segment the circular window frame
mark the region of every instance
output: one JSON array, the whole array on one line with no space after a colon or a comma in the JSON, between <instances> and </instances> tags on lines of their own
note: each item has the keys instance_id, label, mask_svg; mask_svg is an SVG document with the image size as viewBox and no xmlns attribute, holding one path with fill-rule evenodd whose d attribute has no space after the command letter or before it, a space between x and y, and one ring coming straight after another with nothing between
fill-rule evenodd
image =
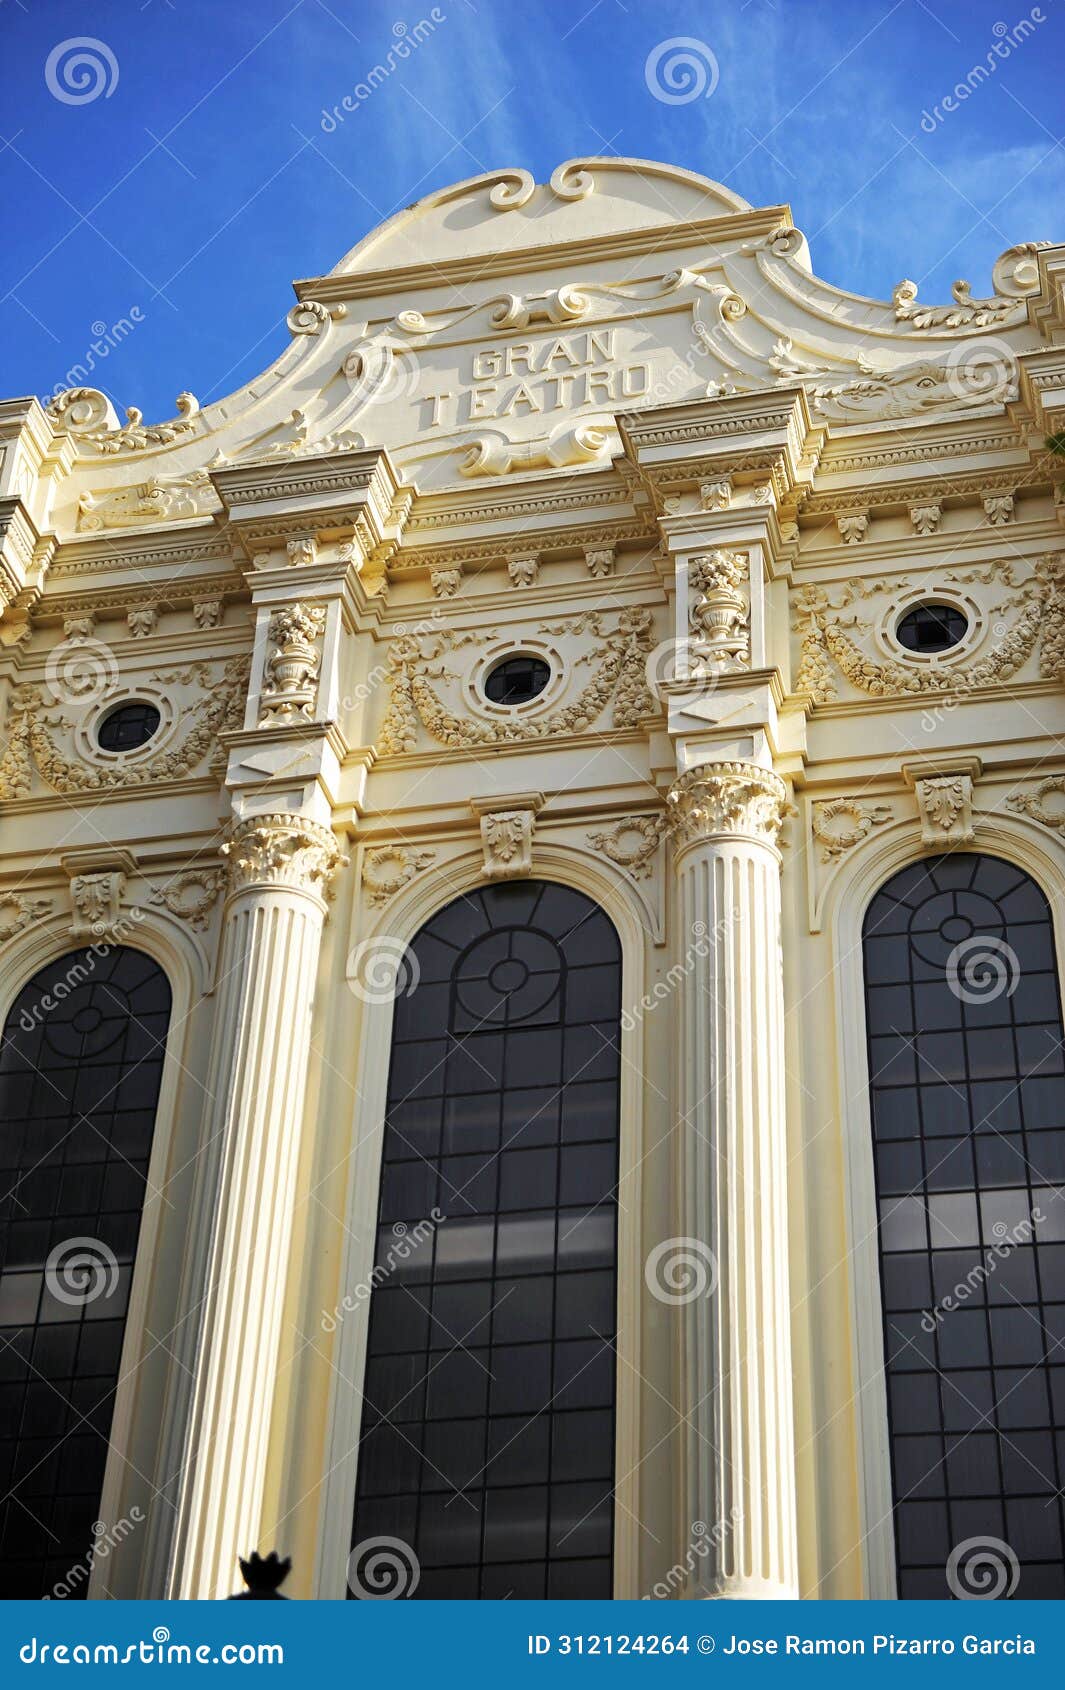
<instances>
[{"instance_id":1,"label":"circular window frame","mask_svg":"<svg viewBox=\"0 0 1065 1690\"><path fill-rule=\"evenodd\" d=\"M465 694L468 705L485 719L497 722L531 718L548 709L557 701L564 684L564 666L556 648L544 640L532 636L516 644L509 641L497 641L478 658L465 683ZM502 661L524 657L545 663L549 670L549 677L543 690L531 699L515 704L497 703L489 698L484 689L488 676Z\"/></svg>"},{"instance_id":2,"label":"circular window frame","mask_svg":"<svg viewBox=\"0 0 1065 1690\"><path fill-rule=\"evenodd\" d=\"M171 739L177 717L172 701L162 690L150 685L139 684L130 688L117 686L105 696L98 700L78 725L73 735L79 755L101 767L130 766L157 754ZM115 750L107 749L99 743L97 736L104 721L120 707L138 704L155 709L159 715L159 724L152 736L140 746Z\"/></svg>"},{"instance_id":3,"label":"circular window frame","mask_svg":"<svg viewBox=\"0 0 1065 1690\"><path fill-rule=\"evenodd\" d=\"M891 603L879 620L875 633L876 640L881 652L895 662L901 662L919 670L953 665L968 657L983 638L986 631L987 619L985 612L971 595L950 585L941 588L925 584L906 593ZM967 619L966 632L956 644L938 652L917 652L906 646L897 637L896 630L906 616L914 610L925 606L943 605L957 611Z\"/></svg>"}]
</instances>

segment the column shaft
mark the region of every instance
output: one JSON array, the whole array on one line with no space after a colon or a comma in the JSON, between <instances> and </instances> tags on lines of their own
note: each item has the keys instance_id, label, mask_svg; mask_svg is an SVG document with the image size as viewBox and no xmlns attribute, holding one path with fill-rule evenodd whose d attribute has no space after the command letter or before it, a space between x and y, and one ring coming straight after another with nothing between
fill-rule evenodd
<instances>
[{"instance_id":1,"label":"column shaft","mask_svg":"<svg viewBox=\"0 0 1065 1690\"><path fill-rule=\"evenodd\" d=\"M233 890L225 914L205 1117L205 1139L221 1136L221 1159L179 1514L171 1591L178 1597L216 1597L229 1594L239 1585L238 1556L267 1545L260 1544L269 1437L287 1282L313 1002L325 905L320 890L340 856L329 831L295 817L270 816L237 826L229 846Z\"/></svg>"},{"instance_id":2,"label":"column shaft","mask_svg":"<svg viewBox=\"0 0 1065 1690\"><path fill-rule=\"evenodd\" d=\"M780 861L774 841L786 806L786 789L777 776L754 765L717 763L681 775L670 794L677 851L679 945L688 947L677 1032L680 1130L680 1213L684 1236L709 1249L713 1265L709 1295L686 1302L681 1312L681 1384L686 1412L683 1531L702 1521L709 1549L692 1575L692 1595L723 1597L785 1597L797 1595L794 1448L791 1370L783 1004L780 938Z\"/></svg>"}]
</instances>

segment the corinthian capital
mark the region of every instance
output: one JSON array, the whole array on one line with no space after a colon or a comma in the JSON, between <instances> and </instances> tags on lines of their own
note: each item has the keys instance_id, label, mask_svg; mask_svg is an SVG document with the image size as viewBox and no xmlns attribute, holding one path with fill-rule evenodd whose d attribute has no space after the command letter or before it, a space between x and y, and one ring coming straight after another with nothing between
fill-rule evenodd
<instances>
[{"instance_id":1,"label":"corinthian capital","mask_svg":"<svg viewBox=\"0 0 1065 1690\"><path fill-rule=\"evenodd\" d=\"M785 782L774 772L751 763L722 761L707 764L685 771L675 780L667 796L667 814L676 845L683 847L726 834L742 834L775 846L788 805Z\"/></svg>"},{"instance_id":2,"label":"corinthian capital","mask_svg":"<svg viewBox=\"0 0 1065 1690\"><path fill-rule=\"evenodd\" d=\"M309 891L327 895L335 872L347 862L334 835L324 826L295 814L282 813L251 817L234 823L220 849L227 859L230 891L240 891L258 887L273 887Z\"/></svg>"}]
</instances>

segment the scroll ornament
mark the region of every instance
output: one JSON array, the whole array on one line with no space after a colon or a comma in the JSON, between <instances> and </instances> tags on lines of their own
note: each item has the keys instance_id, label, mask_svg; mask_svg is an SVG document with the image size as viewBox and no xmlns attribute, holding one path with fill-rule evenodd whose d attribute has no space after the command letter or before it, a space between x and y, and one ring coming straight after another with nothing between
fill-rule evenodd
<instances>
[{"instance_id":1,"label":"scroll ornament","mask_svg":"<svg viewBox=\"0 0 1065 1690\"><path fill-rule=\"evenodd\" d=\"M393 641L390 652L391 698L377 741L382 752L393 755L417 749L419 723L436 741L457 749L571 735L589 731L613 698L612 726L617 729L632 729L657 713L646 683L645 665L653 640L653 617L647 609L626 609L621 613L616 630L607 633L597 615L581 625L591 626L599 642L592 655L596 670L573 702L535 719L482 722L450 711L430 683L433 678L452 678L438 662L444 651L455 642L437 634L424 641L406 634Z\"/></svg>"}]
</instances>

